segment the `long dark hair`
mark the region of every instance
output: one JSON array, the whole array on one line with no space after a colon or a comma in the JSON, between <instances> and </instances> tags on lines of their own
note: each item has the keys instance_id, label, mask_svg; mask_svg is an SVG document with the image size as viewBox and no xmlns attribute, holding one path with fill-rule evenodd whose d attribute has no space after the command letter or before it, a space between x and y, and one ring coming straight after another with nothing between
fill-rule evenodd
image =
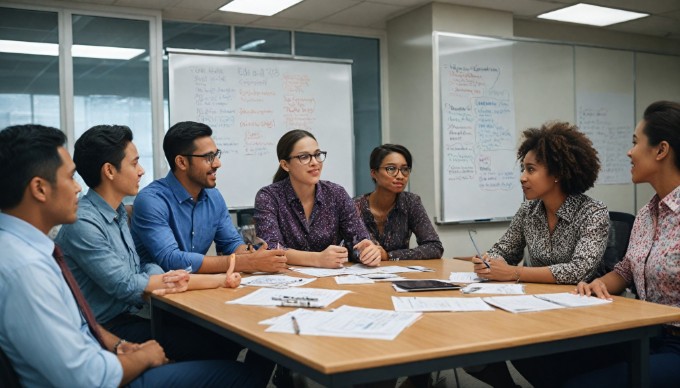
<instances>
[{"instance_id":1,"label":"long dark hair","mask_svg":"<svg viewBox=\"0 0 680 388\"><path fill-rule=\"evenodd\" d=\"M299 129L294 129L284 134L277 143L277 156L279 161L284 160L288 161L290 158L290 154L298 141L306 137L310 137L315 140L316 140L313 134L307 131ZM278 169L275 174L273 180L274 183L286 179L290 174L279 165Z\"/></svg>"},{"instance_id":2,"label":"long dark hair","mask_svg":"<svg viewBox=\"0 0 680 388\"><path fill-rule=\"evenodd\" d=\"M649 145L652 146L658 145L661 141L667 141L674 152L675 156L674 162L677 168L680 169L680 103L668 101L658 101L649 105L646 109L643 116L644 124L643 132L647 135Z\"/></svg>"}]
</instances>

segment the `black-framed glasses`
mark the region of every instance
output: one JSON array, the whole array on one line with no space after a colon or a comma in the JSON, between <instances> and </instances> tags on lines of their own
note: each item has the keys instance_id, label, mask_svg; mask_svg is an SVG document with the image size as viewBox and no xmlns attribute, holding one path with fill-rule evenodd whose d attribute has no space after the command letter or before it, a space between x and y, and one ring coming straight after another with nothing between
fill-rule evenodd
<instances>
[{"instance_id":1,"label":"black-framed glasses","mask_svg":"<svg viewBox=\"0 0 680 388\"><path fill-rule=\"evenodd\" d=\"M384 169L388 175L392 177L396 177L399 171L400 172L401 172L404 177L408 177L409 176L411 172L411 168L407 166L398 167L394 166L385 166L383 167L379 167Z\"/></svg>"},{"instance_id":2,"label":"black-framed glasses","mask_svg":"<svg viewBox=\"0 0 680 388\"><path fill-rule=\"evenodd\" d=\"M317 162L322 163L326 159L327 151L317 151L317 152L313 154L305 153L298 155L292 156L287 159L288 161L292 159L293 158L297 158L300 162L302 164L308 164L311 162L311 158L314 157L314 158Z\"/></svg>"},{"instance_id":3,"label":"black-framed glasses","mask_svg":"<svg viewBox=\"0 0 680 388\"><path fill-rule=\"evenodd\" d=\"M218 149L216 152L211 152L204 154L181 154L181 156L190 157L200 157L205 158L205 159L208 163L212 165L215 159L219 159L221 155L222 151Z\"/></svg>"}]
</instances>

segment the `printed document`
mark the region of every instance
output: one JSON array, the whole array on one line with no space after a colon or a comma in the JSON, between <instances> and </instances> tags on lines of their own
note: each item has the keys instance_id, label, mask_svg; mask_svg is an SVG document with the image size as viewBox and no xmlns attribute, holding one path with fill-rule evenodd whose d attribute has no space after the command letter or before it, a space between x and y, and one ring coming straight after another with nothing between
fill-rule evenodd
<instances>
[{"instance_id":1,"label":"printed document","mask_svg":"<svg viewBox=\"0 0 680 388\"><path fill-rule=\"evenodd\" d=\"M524 294L524 286L521 284L510 284L488 283L473 283L460 290L466 294Z\"/></svg>"},{"instance_id":2,"label":"printed document","mask_svg":"<svg viewBox=\"0 0 680 388\"><path fill-rule=\"evenodd\" d=\"M291 305L294 302L305 302L306 307L320 307L326 307L349 292L345 290L336 290L312 288L290 288L286 289L266 288L261 288L243 297L230 301L225 302L228 304L243 304L248 305L271 306ZM301 304L299 307L305 307Z\"/></svg>"},{"instance_id":3,"label":"printed document","mask_svg":"<svg viewBox=\"0 0 680 388\"><path fill-rule=\"evenodd\" d=\"M450 311L462 312L467 311L494 311L494 309L487 304L480 297L472 298L440 297L399 297L391 296L395 311L412 311L427 312Z\"/></svg>"}]
</instances>

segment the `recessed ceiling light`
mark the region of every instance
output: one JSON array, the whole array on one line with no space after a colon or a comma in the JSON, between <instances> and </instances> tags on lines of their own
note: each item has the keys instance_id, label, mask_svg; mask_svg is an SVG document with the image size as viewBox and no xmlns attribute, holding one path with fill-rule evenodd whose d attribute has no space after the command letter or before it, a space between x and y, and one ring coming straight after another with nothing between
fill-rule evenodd
<instances>
[{"instance_id":1,"label":"recessed ceiling light","mask_svg":"<svg viewBox=\"0 0 680 388\"><path fill-rule=\"evenodd\" d=\"M78 57L123 60L129 60L145 52L145 49L140 49L100 46L79 45L72 45L72 57ZM24 41L0 40L0 52L32 55L59 56L59 46L55 43L29 42Z\"/></svg>"},{"instance_id":2,"label":"recessed ceiling light","mask_svg":"<svg viewBox=\"0 0 680 388\"><path fill-rule=\"evenodd\" d=\"M554 11L539 15L538 18L554 20L575 23L592 25L601 27L649 16L649 14L633 12L581 3L575 5Z\"/></svg>"},{"instance_id":3,"label":"recessed ceiling light","mask_svg":"<svg viewBox=\"0 0 680 388\"><path fill-rule=\"evenodd\" d=\"M303 0L233 0L219 9L221 11L267 16L271 16L302 1Z\"/></svg>"}]
</instances>

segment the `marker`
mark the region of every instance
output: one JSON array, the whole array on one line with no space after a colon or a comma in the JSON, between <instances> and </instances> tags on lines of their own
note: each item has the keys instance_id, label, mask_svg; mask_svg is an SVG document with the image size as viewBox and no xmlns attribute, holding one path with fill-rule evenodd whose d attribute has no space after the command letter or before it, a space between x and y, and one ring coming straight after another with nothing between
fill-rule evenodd
<instances>
[{"instance_id":1,"label":"marker","mask_svg":"<svg viewBox=\"0 0 680 388\"><path fill-rule=\"evenodd\" d=\"M294 331L296 335L300 335L300 328L297 320L295 316L291 316L291 318L293 326Z\"/></svg>"}]
</instances>

